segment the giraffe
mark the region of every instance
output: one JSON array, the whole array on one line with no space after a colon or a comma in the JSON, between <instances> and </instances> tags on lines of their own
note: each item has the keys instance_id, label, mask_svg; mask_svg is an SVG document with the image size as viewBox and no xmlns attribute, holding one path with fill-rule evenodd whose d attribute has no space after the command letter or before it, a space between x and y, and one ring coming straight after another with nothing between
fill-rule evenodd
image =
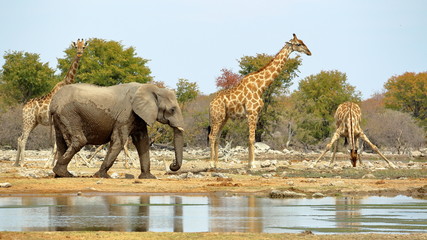
<instances>
[{"instance_id":1,"label":"giraffe","mask_svg":"<svg viewBox=\"0 0 427 240\"><path fill-rule=\"evenodd\" d=\"M360 156L357 152L359 144L359 137L364 141L387 162L390 167L395 168L397 167L386 158L372 142L368 138L364 133L360 126L361 116L361 110L359 106L355 103L351 102L346 102L339 105L334 116L336 123L337 128L329 144L327 144L326 149L322 153L315 161L310 167L314 167L317 163L340 137L344 137L349 140L350 146L350 159L354 168L355 167L358 159L361 165L362 163ZM333 163L335 158L335 154L337 150L337 144L336 144L329 166Z\"/></svg>"},{"instance_id":2,"label":"giraffe","mask_svg":"<svg viewBox=\"0 0 427 240\"><path fill-rule=\"evenodd\" d=\"M57 83L53 88L47 95L29 100L23 107L23 118L22 135L18 139L18 147L16 160L13 166L20 166L20 161L23 162L26 143L30 133L39 124L47 126L52 125L49 121L49 107L51 100L53 96L61 87L65 85L74 83L76 73L79 63L81 57L82 57L84 49L86 48L87 44L83 39L78 39L77 43L72 41L72 47L77 49L76 56L73 61L66 75L62 81ZM56 148L56 144L54 144L53 153L55 152Z\"/></svg>"},{"instance_id":3,"label":"giraffe","mask_svg":"<svg viewBox=\"0 0 427 240\"><path fill-rule=\"evenodd\" d=\"M282 71L289 56L294 51L305 53L310 57L311 53L307 46L293 34L293 39L285 43L285 45L268 64L258 71L247 75L235 86L218 92L210 104L209 117L210 115L210 131L209 135L210 149L211 154L210 159L210 166L216 168L218 163L218 154L219 136L222 129L229 118L234 119L242 118L246 117L248 122L249 130L249 139L248 143L249 153L249 168L255 168L254 161L254 152L255 132L259 114L264 104L262 98L263 93L280 73Z\"/></svg>"}]
</instances>

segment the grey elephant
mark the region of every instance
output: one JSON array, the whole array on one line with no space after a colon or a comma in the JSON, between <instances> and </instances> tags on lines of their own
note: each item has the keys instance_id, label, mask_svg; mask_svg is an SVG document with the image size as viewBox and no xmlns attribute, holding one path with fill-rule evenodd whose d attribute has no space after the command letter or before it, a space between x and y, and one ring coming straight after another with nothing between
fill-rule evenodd
<instances>
[{"instance_id":1,"label":"grey elephant","mask_svg":"<svg viewBox=\"0 0 427 240\"><path fill-rule=\"evenodd\" d=\"M70 177L74 176L67 169L69 163L73 156L84 146L88 144L97 145L110 143L107 154L99 170L95 173L93 177L109 178L108 172L130 135L139 155L141 170L140 178L156 178L150 172L149 141L147 126L153 124L156 120L173 128L174 132L174 138L175 158L169 168L173 171L179 170L182 164L183 148L183 117L174 92L164 88L160 88L152 84L127 83L109 87L103 87L87 84L76 84L64 86L55 94L50 105L50 114L55 130L58 158L57 162L53 169L56 177Z\"/></svg>"}]
</instances>

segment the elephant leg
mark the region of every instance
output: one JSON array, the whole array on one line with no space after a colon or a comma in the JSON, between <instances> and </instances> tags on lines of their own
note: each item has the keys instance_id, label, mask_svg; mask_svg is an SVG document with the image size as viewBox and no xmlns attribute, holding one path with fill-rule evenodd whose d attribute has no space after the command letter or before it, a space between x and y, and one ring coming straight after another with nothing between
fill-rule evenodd
<instances>
[{"instance_id":1,"label":"elephant leg","mask_svg":"<svg viewBox=\"0 0 427 240\"><path fill-rule=\"evenodd\" d=\"M62 124L59 117L54 116L54 120L57 124L55 126L55 131L57 142L57 147L59 152L59 156L54 168L53 169L54 174L55 172L55 177L73 177L73 175L69 172L67 168L69 163L73 157L82 147L86 145L87 141L84 135L82 130L76 129L72 129L75 131L71 131L71 125L69 128ZM73 126L77 125L72 125Z\"/></svg>"},{"instance_id":2,"label":"elephant leg","mask_svg":"<svg viewBox=\"0 0 427 240\"><path fill-rule=\"evenodd\" d=\"M56 156L57 154L57 160L55 165L53 169L54 174L55 172L55 177L73 177L73 175L67 170L68 165L64 159L64 156L67 151L67 144L64 138L60 132L56 130L56 141L57 151Z\"/></svg>"},{"instance_id":3,"label":"elephant leg","mask_svg":"<svg viewBox=\"0 0 427 240\"><path fill-rule=\"evenodd\" d=\"M138 153L140 161L141 173L138 178L141 179L156 179L156 177L150 173L150 165L149 144L149 139L148 135L147 126L143 123L141 127L142 128L141 130L136 132L131 135L134 144Z\"/></svg>"}]
</instances>

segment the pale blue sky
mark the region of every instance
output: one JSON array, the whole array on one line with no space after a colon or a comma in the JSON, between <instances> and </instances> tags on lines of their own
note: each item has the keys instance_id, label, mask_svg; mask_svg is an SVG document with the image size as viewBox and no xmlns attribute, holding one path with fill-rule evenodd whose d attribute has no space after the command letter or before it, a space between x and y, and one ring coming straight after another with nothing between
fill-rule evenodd
<instances>
[{"instance_id":1,"label":"pale blue sky","mask_svg":"<svg viewBox=\"0 0 427 240\"><path fill-rule=\"evenodd\" d=\"M163 81L170 87L175 88L179 78L186 78L192 82L197 82L202 92L208 94L216 91L215 78L220 75L220 68L230 68L237 72L239 68L236 60L246 55L254 55L258 53L276 54L291 37L293 32L303 40L312 52L312 56L302 55L303 60L299 76L294 80L291 89L297 88L299 81L307 76L316 74L323 70L338 70L347 74L349 83L355 86L361 92L364 99L369 98L373 93L382 91L384 83L393 75L399 75L407 71L419 72L427 71L427 1L423 0L264 0L260 1L242 0L163 0L156 1L134 0L113 1L109 0L75 0L71 1L57 0L0 0L0 52L3 56L7 50L25 51L40 54L41 60L56 69L58 58L64 57L64 50L78 38L98 38L119 41L126 46L132 46L136 48L137 55L150 60L148 64L156 81ZM4 65L4 59L0 58L0 65Z\"/></svg>"}]
</instances>

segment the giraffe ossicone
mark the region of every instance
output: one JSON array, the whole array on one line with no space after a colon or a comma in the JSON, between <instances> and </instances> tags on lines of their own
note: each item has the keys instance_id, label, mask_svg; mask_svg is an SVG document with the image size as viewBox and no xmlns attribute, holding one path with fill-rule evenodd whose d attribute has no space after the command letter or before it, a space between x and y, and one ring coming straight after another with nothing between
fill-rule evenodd
<instances>
[{"instance_id":1,"label":"giraffe ossicone","mask_svg":"<svg viewBox=\"0 0 427 240\"><path fill-rule=\"evenodd\" d=\"M285 45L268 64L256 72L246 75L236 86L218 92L210 104L209 117L210 115L210 131L209 136L211 157L210 158L211 167L218 168L218 158L219 136L222 129L229 118L233 119L247 117L249 128L249 137L248 146L249 158L248 162L249 168L255 168L254 161L254 147L256 126L260 112L264 104L262 98L263 93L280 73L282 71L289 56L293 51L304 53L309 56L312 54L303 41L299 39L293 33L293 38L289 41L285 43Z\"/></svg>"}]
</instances>

